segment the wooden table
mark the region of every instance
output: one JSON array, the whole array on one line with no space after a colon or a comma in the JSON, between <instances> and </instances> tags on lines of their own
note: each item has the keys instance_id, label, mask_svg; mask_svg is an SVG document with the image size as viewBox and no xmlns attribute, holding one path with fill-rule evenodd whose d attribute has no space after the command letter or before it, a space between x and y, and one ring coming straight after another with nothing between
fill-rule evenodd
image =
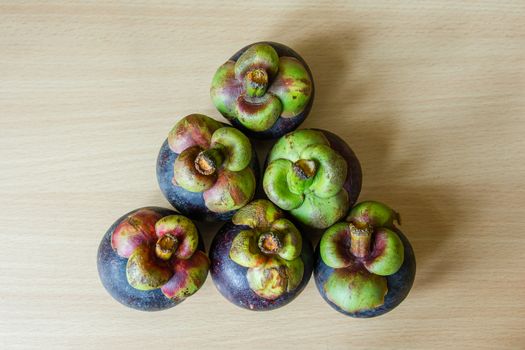
<instances>
[{"instance_id":1,"label":"wooden table","mask_svg":"<svg viewBox=\"0 0 525 350\"><path fill-rule=\"evenodd\" d=\"M160 1L41 2L4 0L0 4L0 228L2 251L0 259L0 349L34 348L141 349L343 349L398 348L409 349L451 348L525 349L525 236L523 227L525 198L525 3L521 1L284 1L270 0L251 5L236 1L218 5L213 1L176 2ZM119 215L145 205L169 206L157 188L154 166L158 148L174 122L193 111L220 118L209 98L209 83L216 68L241 46L260 40L280 41L296 49L310 64L318 89L312 113L303 126L325 128L343 136L358 154L364 168L364 187L361 198L385 201L402 213L404 230L416 250L418 269L415 284L408 298L392 313L370 320L349 319L333 311L319 296L312 279L304 292L290 305L272 312L254 313L234 307L219 295L210 278L195 296L174 309L156 313L144 313L124 308L106 293L97 276L96 253L101 235ZM207 247L219 225L203 224Z\"/></svg>"}]
</instances>

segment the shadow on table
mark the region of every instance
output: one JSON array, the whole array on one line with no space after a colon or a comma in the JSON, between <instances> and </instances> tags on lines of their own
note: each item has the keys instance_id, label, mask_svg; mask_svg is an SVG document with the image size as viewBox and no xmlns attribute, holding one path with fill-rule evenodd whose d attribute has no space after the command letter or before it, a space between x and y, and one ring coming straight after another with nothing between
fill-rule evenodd
<instances>
[{"instance_id":1,"label":"shadow on table","mask_svg":"<svg viewBox=\"0 0 525 350\"><path fill-rule=\"evenodd\" d=\"M392 158L390 151L394 143L398 142L399 118L396 118L395 101L378 101L373 98L383 85L379 75L355 74L355 63L360 55L360 40L358 28L350 27L346 28L335 22L329 36L321 34L306 37L301 41L286 43L299 53L308 63L313 74L316 87L314 104L310 115L301 128L312 127L326 129L336 133L348 142L360 159L363 169L363 189L359 200L373 199L382 201L400 211L406 222L401 228L413 245L419 271L425 270L425 275L417 274L419 287L435 283L450 270L450 266L446 262L450 253L445 250L447 241L459 231L453 223L460 222L465 214L453 188L449 186L428 184L426 180L424 184L412 183L403 179L414 179L418 172L418 163L410 159ZM337 128L326 124L320 112L330 111L341 116L337 121ZM260 155L262 162L273 142L259 142L255 144L263 151ZM309 234L315 247L323 231L309 229ZM424 144L412 146L424 151L424 147L435 147L425 142ZM365 70L370 72L383 67L371 66ZM268 38L268 40L279 41L279 34ZM374 108L362 108L372 103ZM359 119L351 117L360 112ZM411 212L403 212L404 207ZM330 115L330 121L336 119Z\"/></svg>"},{"instance_id":2,"label":"shadow on table","mask_svg":"<svg viewBox=\"0 0 525 350\"><path fill-rule=\"evenodd\" d=\"M461 234L461 224L465 219L466 212L462 209L463 205L454 193L460 191L454 191L453 187L414 184L413 186L407 185L395 186L395 190L387 196L393 199L390 201L401 208L407 208L401 214L402 219L400 228L410 240L415 252L418 269L416 273L417 286L422 287L437 283L450 272L450 268L459 269L462 259L454 259L454 264L450 264L451 258L454 254L462 253L455 250L451 250L448 241Z\"/></svg>"}]
</instances>

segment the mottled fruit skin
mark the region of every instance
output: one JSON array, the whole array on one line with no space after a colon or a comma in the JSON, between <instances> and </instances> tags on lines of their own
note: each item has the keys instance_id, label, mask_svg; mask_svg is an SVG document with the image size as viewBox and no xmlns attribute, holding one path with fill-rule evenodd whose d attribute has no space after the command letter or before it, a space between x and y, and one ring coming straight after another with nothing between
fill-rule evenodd
<instances>
[{"instance_id":1,"label":"mottled fruit skin","mask_svg":"<svg viewBox=\"0 0 525 350\"><path fill-rule=\"evenodd\" d=\"M111 242L112 235L117 226L131 214L140 209L137 209L123 215L110 227L104 235L100 243L97 255L97 266L100 279L103 285L110 295L120 303L128 307L142 311L159 311L173 307L181 303L183 301L178 301L165 297L160 289L156 289L148 291L143 291L133 288L128 282L126 274L126 266L128 259L118 256L112 247ZM147 207L141 209L150 209L164 216L173 215L178 214L172 210L159 207ZM205 251L202 238L199 233L199 243L197 249L203 252Z\"/></svg>"},{"instance_id":2,"label":"mottled fruit skin","mask_svg":"<svg viewBox=\"0 0 525 350\"><path fill-rule=\"evenodd\" d=\"M224 224L213 240L210 249L210 255L211 265L210 270L213 281L220 293L227 299L234 304L240 307L255 311L266 311L275 309L283 306L289 303L303 291L311 276L313 268L313 249L309 240L303 235L302 251L300 256L304 264L304 272L303 277L298 287L291 292L288 292L273 300L264 299L256 294L250 289L246 276L248 268L239 265L229 258L229 254L233 239L241 231L249 228L248 226L240 225L235 225L230 222Z\"/></svg>"},{"instance_id":3,"label":"mottled fruit skin","mask_svg":"<svg viewBox=\"0 0 525 350\"><path fill-rule=\"evenodd\" d=\"M289 47L281 43L266 41L251 44L244 47L234 54L229 60L235 61L250 47L256 44L264 43L272 46L280 57L287 56L295 58L302 63L310 75L312 83L312 90L310 100L308 104L300 114L292 118L287 118L279 117L270 129L258 132L248 129L241 124L238 120L234 119L230 120L233 125L247 135L259 139L278 138L298 128L300 124L304 121L310 112L315 96L315 85L311 71L306 62L299 54Z\"/></svg>"},{"instance_id":4,"label":"mottled fruit skin","mask_svg":"<svg viewBox=\"0 0 525 350\"><path fill-rule=\"evenodd\" d=\"M340 308L328 299L323 287L329 277L333 274L335 270L324 263L320 255L319 244L315 252L315 264L314 277L317 288L323 298L332 308L345 315L358 318L369 318L382 315L390 311L399 305L407 296L414 282L416 270L416 264L414 252L410 243L403 233L399 229L394 229L403 243L404 251L404 260L400 269L394 274L386 276L387 281L388 291L385 297L383 305L369 310L352 313L348 313Z\"/></svg>"},{"instance_id":5,"label":"mottled fruit skin","mask_svg":"<svg viewBox=\"0 0 525 350\"><path fill-rule=\"evenodd\" d=\"M190 192L179 186L175 186L172 181L174 170L174 164L179 154L172 151L168 144L168 140L165 140L160 149L157 160L156 171L158 183L161 191L170 204L182 214L195 220L216 221L227 221L232 217L236 210L223 213L214 212L208 209L205 204L202 192ZM255 150L252 149L252 159L249 166L253 171L257 184L260 176L259 162Z\"/></svg>"}]
</instances>

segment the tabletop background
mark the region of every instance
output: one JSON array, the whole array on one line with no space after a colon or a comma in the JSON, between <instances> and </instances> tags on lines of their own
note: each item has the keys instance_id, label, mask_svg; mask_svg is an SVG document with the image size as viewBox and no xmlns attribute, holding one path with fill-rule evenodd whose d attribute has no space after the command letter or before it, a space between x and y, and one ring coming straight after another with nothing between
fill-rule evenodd
<instances>
[{"instance_id":1,"label":"tabletop background","mask_svg":"<svg viewBox=\"0 0 525 350\"><path fill-rule=\"evenodd\" d=\"M109 1L73 3L68 1L4 1L0 1L0 253L0 348L179 349L282 349L449 348L524 349L525 345L525 277L523 220L525 199L525 5L524 1L296 1L232 2ZM235 308L218 294L210 277L195 296L173 309L154 314L129 310L113 300L99 283L95 256L101 236L117 217L135 208L148 205L168 206L157 187L154 169L157 151L173 124L188 113L199 112L220 119L209 98L209 85L216 68L242 46L260 40L280 41L294 48L309 63L318 89L312 112L302 127L324 128L338 133L350 144L362 162L365 184L360 198L384 201L403 214L402 229L411 241L417 256L418 273L411 294L397 309L379 318L364 320L347 318L332 310L320 297L312 280L299 298L284 308L263 314ZM201 224L208 246L218 225Z\"/></svg>"}]
</instances>

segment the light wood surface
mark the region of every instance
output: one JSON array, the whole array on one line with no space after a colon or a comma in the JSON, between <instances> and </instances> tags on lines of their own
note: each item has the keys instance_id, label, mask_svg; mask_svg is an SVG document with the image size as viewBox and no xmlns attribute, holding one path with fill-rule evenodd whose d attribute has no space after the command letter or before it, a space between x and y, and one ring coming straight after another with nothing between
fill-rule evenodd
<instances>
[{"instance_id":1,"label":"light wood surface","mask_svg":"<svg viewBox=\"0 0 525 350\"><path fill-rule=\"evenodd\" d=\"M74 3L66 1L5 1L0 1L0 227L0 348L175 349L342 349L396 348L411 349L449 348L525 349L525 237L523 230L525 195L525 3L521 1L297 1L231 2L109 1ZM364 169L364 188L360 199L381 199L402 213L403 229L415 248L418 267L415 284L408 298L395 311L378 318L366 320L349 319L335 312L320 298L312 279L304 292L290 305L272 312L256 313L236 308L220 296L210 278L195 296L173 309L157 313L144 313L124 308L106 293L97 276L96 253L100 238L115 219L131 209L147 205L169 206L158 190L154 170L157 151L172 125L184 115L195 111L219 118L209 99L209 83L216 68L240 47L258 40L280 41L296 49L310 64L318 90L312 113L303 126L325 128L343 136L359 156ZM203 225L207 247L218 225Z\"/></svg>"}]
</instances>

